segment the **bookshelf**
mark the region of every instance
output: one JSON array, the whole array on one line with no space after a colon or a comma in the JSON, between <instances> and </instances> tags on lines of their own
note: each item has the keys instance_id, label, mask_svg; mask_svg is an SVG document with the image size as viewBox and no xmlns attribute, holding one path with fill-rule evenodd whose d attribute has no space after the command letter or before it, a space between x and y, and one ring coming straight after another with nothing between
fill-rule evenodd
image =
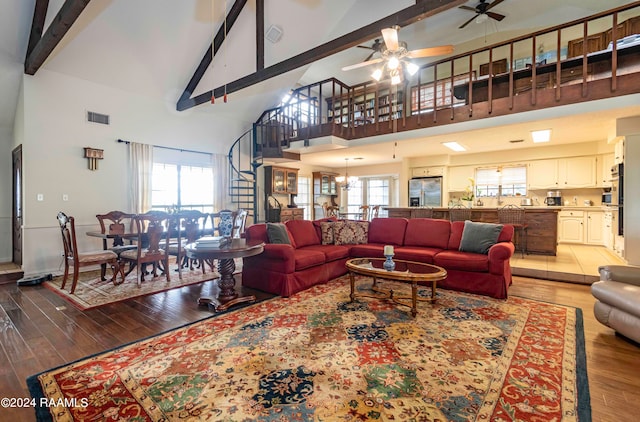
<instances>
[{"instance_id":1,"label":"bookshelf","mask_svg":"<svg viewBox=\"0 0 640 422\"><path fill-rule=\"evenodd\" d=\"M348 127L351 122L353 126L358 126L402 118L404 109L404 92L402 86L397 87L391 87L387 84L369 87L365 85L355 88L351 93L340 96L332 97L327 99L328 107L328 120Z\"/></svg>"}]
</instances>

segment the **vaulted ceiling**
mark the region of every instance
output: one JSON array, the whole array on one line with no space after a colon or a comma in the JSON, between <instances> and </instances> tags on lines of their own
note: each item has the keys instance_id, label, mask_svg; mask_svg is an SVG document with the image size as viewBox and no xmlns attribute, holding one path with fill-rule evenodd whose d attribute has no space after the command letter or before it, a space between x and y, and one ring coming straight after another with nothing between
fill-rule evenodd
<instances>
[{"instance_id":1,"label":"vaulted ceiling","mask_svg":"<svg viewBox=\"0 0 640 422\"><path fill-rule=\"evenodd\" d=\"M173 111L215 35L223 27L223 18L232 8L234 1L211 0L91 0L59 44L43 64L42 68L156 99ZM473 22L463 29L457 28L473 15L455 7L401 29L401 37L412 49L452 43L459 52L589 15L630 2L617 0L506 0L492 10L507 16L501 21ZM268 68L417 4L414 0L279 0L264 2L264 30L275 24L282 29L282 38L276 43L264 42L264 67ZM290 88L334 76L349 84L369 80L368 69L342 73L341 67L364 60L370 51L353 47L229 94L229 103L204 104L193 108L197 112L242 115L252 122L263 110L276 105ZM12 127L36 0L0 0L0 91L4 95L0 105L0 127ZM256 6L263 3L258 0L248 0L234 25L228 31L227 37L192 94L202 94L256 72L256 12ZM63 4L64 0L49 0L45 30ZM418 0L430 7L447 1ZM453 3L476 6L477 0ZM373 34L365 44L370 44L378 36ZM592 127L589 137L595 136Z\"/></svg>"}]
</instances>

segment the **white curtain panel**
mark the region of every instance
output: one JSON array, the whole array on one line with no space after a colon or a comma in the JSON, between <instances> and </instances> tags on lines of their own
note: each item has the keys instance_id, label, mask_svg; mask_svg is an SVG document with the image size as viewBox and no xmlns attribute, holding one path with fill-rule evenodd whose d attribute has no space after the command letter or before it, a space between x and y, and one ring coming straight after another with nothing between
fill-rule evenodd
<instances>
[{"instance_id":1,"label":"white curtain panel","mask_svg":"<svg viewBox=\"0 0 640 422\"><path fill-rule=\"evenodd\" d=\"M146 144L131 142L129 145L129 162L130 174L132 178L130 192L130 201L131 207L134 213L145 213L151 209L152 199L152 179L153 157L153 146Z\"/></svg>"},{"instance_id":2,"label":"white curtain panel","mask_svg":"<svg viewBox=\"0 0 640 422\"><path fill-rule=\"evenodd\" d=\"M231 209L232 205L229 195L229 162L227 154L212 154L214 181L213 187L214 193L213 197L214 203L214 210L219 211L225 209Z\"/></svg>"}]
</instances>

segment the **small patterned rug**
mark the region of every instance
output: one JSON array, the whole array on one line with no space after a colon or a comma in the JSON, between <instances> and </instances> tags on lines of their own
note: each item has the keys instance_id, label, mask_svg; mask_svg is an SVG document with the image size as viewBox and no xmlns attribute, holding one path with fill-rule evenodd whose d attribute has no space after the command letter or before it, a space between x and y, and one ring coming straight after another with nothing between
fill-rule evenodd
<instances>
[{"instance_id":1,"label":"small patterned rug","mask_svg":"<svg viewBox=\"0 0 640 422\"><path fill-rule=\"evenodd\" d=\"M70 274L64 290L60 288L62 281L62 276L55 277L53 280L42 283L46 287L65 299L81 310L85 310L128 299L147 295L219 278L219 274L207 267L204 275L201 269L183 269L181 280L177 271L177 265L170 264L170 282L167 282L164 276L153 277L148 274L138 288L136 270L132 271L125 279L124 283L115 286L110 280L112 275L111 270L107 269L107 281L101 281L99 270L85 272L81 272L74 294L70 294L72 275ZM236 262L236 273L241 270L241 259L239 267Z\"/></svg>"},{"instance_id":2,"label":"small patterned rug","mask_svg":"<svg viewBox=\"0 0 640 422\"><path fill-rule=\"evenodd\" d=\"M238 421L373 420L435 421L491 420L590 421L590 409L580 309L512 297L505 301L439 289L437 303L420 302L417 317L412 318L408 308L380 299L360 299L350 304L348 277L343 277L286 298L277 298L198 322L30 377L27 381L32 397L51 406L37 409L42 420ZM369 287L370 279L358 278L358 289ZM396 284L393 290L401 294L405 286Z\"/></svg>"}]
</instances>

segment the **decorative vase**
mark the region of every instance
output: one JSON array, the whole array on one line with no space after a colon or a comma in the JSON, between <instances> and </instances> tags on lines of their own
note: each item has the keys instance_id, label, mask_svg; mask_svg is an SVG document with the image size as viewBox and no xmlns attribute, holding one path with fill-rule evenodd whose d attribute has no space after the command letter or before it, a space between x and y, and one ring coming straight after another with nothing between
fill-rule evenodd
<instances>
[{"instance_id":1,"label":"decorative vase","mask_svg":"<svg viewBox=\"0 0 640 422\"><path fill-rule=\"evenodd\" d=\"M465 200L465 206L468 208L472 208L473 204L473 201L471 200Z\"/></svg>"},{"instance_id":2,"label":"decorative vase","mask_svg":"<svg viewBox=\"0 0 640 422\"><path fill-rule=\"evenodd\" d=\"M395 263L392 258L393 256L393 254L389 255L385 255L386 259L386 260L383 264L383 268L388 271L393 271L395 268Z\"/></svg>"}]
</instances>

